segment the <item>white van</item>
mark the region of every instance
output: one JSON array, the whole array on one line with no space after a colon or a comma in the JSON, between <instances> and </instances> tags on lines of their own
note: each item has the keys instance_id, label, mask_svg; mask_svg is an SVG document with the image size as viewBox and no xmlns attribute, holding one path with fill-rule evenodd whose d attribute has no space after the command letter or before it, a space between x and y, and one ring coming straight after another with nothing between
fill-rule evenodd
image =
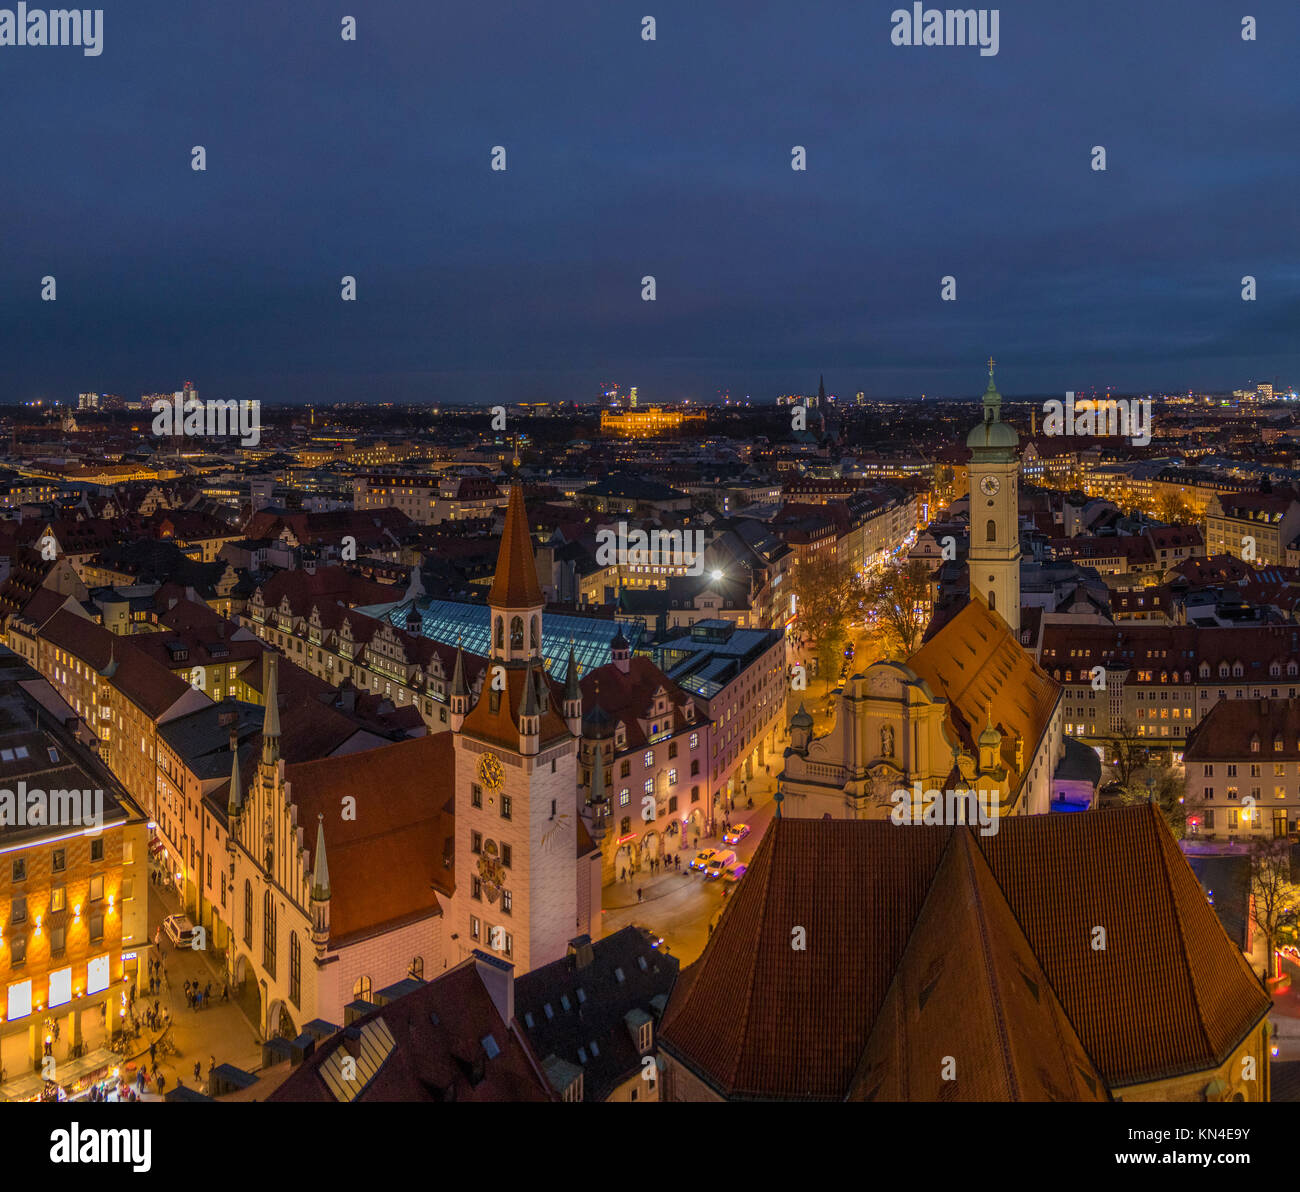
<instances>
[{"instance_id":1,"label":"white van","mask_svg":"<svg viewBox=\"0 0 1300 1192\"><path fill-rule=\"evenodd\" d=\"M705 879L721 877L737 860L736 853L732 850L720 850L708 861L703 870Z\"/></svg>"}]
</instances>

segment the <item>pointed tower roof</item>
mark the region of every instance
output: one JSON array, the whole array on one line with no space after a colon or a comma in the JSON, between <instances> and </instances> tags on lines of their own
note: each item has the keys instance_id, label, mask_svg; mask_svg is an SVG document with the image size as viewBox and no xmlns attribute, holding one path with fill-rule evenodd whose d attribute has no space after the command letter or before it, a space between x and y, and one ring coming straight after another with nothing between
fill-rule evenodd
<instances>
[{"instance_id":1,"label":"pointed tower roof","mask_svg":"<svg viewBox=\"0 0 1300 1192\"><path fill-rule=\"evenodd\" d=\"M519 708L519 717L537 716L541 713L538 706L537 693L531 664L526 671L526 680L523 685Z\"/></svg>"},{"instance_id":2,"label":"pointed tower roof","mask_svg":"<svg viewBox=\"0 0 1300 1192\"><path fill-rule=\"evenodd\" d=\"M824 374L819 376L819 390L818 394L819 398L819 402L825 400L824 378Z\"/></svg>"},{"instance_id":3,"label":"pointed tower roof","mask_svg":"<svg viewBox=\"0 0 1300 1192\"><path fill-rule=\"evenodd\" d=\"M239 760L238 751L235 747L232 751L232 765L227 808L228 816L232 816L239 813L243 806L243 796L239 768Z\"/></svg>"},{"instance_id":4,"label":"pointed tower roof","mask_svg":"<svg viewBox=\"0 0 1300 1192\"><path fill-rule=\"evenodd\" d=\"M314 901L325 901L330 899L330 885L323 828L323 813L318 813L318 830L313 863L311 896Z\"/></svg>"},{"instance_id":5,"label":"pointed tower roof","mask_svg":"<svg viewBox=\"0 0 1300 1192\"><path fill-rule=\"evenodd\" d=\"M108 678L112 678L116 672L117 668L117 664L115 658L115 640L110 640L110 659L103 669L98 672L101 677Z\"/></svg>"},{"instance_id":6,"label":"pointed tower roof","mask_svg":"<svg viewBox=\"0 0 1300 1192\"><path fill-rule=\"evenodd\" d=\"M455 664L450 692L451 696L463 696L469 694L464 675L463 652L459 637L458 641Z\"/></svg>"},{"instance_id":7,"label":"pointed tower roof","mask_svg":"<svg viewBox=\"0 0 1300 1192\"><path fill-rule=\"evenodd\" d=\"M581 690L575 661L573 640L571 637L569 648L566 675L564 697L566 701L581 699Z\"/></svg>"},{"instance_id":8,"label":"pointed tower roof","mask_svg":"<svg viewBox=\"0 0 1300 1192\"><path fill-rule=\"evenodd\" d=\"M488 603L493 608L521 609L542 606L544 600L536 571L535 558L528 526L521 485L512 485L510 493L496 570L489 594Z\"/></svg>"},{"instance_id":9,"label":"pointed tower roof","mask_svg":"<svg viewBox=\"0 0 1300 1192\"><path fill-rule=\"evenodd\" d=\"M266 706L263 727L263 738L278 738L281 734L278 701L278 657L273 651L266 654L267 678L265 689Z\"/></svg>"}]
</instances>

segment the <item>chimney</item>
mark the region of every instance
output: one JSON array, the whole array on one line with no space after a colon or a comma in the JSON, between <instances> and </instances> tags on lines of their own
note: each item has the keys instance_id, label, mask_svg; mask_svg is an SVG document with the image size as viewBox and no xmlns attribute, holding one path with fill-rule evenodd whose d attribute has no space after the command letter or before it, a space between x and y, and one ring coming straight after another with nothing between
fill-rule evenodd
<instances>
[{"instance_id":1,"label":"chimney","mask_svg":"<svg viewBox=\"0 0 1300 1192\"><path fill-rule=\"evenodd\" d=\"M513 965L476 948L472 954L480 980L489 994L497 1011L506 1025L510 1026L514 1019L514 988Z\"/></svg>"},{"instance_id":2,"label":"chimney","mask_svg":"<svg viewBox=\"0 0 1300 1192\"><path fill-rule=\"evenodd\" d=\"M593 945L589 935L584 934L569 941L568 948L568 956L573 960L573 967L575 971L583 970L592 964L594 957Z\"/></svg>"}]
</instances>

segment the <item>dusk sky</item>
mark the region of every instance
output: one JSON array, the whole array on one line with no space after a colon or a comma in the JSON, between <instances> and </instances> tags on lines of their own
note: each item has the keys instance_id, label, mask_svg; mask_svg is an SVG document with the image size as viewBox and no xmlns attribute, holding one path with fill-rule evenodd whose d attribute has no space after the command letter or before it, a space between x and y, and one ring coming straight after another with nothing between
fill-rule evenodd
<instances>
[{"instance_id":1,"label":"dusk sky","mask_svg":"<svg viewBox=\"0 0 1300 1192\"><path fill-rule=\"evenodd\" d=\"M768 3L761 0L555 0L551 3L182 4L140 0L105 7L102 55L71 48L1 47L0 314L5 330L0 402L105 390L130 398L192 380L203 396L290 400L498 401L594 398L600 380L639 386L643 401L814 390L822 372L831 393L978 395L991 352L1003 393L1056 393L1072 387L1231 389L1251 381L1300 382L1300 5L1271 0L1233 9L1216 0L1001 4L997 56L967 47L896 47L890 41L892 3ZM357 15L357 42L340 39L340 18ZM1244 12L1258 18L1258 41L1240 39ZM57 302L40 301L42 276L57 277ZM357 302L340 301L342 276L357 277ZM942 276L957 278L957 302L940 301ZM1241 301L1241 278L1257 278L1258 301ZM207 172L191 170L191 146L206 147ZM793 145L807 148L807 172L790 169ZM508 170L490 170L492 146L506 147ZM1107 149L1106 173L1089 168L1093 145ZM657 279L657 302L640 300L645 274ZM644 14L656 17L657 41L641 40Z\"/></svg>"}]
</instances>

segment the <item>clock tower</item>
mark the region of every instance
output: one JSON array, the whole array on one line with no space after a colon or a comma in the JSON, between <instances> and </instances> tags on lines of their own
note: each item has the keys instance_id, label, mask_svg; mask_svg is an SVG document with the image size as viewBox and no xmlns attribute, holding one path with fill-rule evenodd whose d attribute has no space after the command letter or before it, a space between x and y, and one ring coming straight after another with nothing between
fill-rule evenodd
<instances>
[{"instance_id":1,"label":"clock tower","mask_svg":"<svg viewBox=\"0 0 1300 1192\"><path fill-rule=\"evenodd\" d=\"M983 398L983 419L969 434L966 442L972 453L969 468L970 494L970 542L968 554L970 592L979 594L994 612L999 614L1018 637L1020 625L1020 561L1018 511L1018 434L1000 418L1001 396L996 389L993 376L994 361L990 357L988 386Z\"/></svg>"},{"instance_id":2,"label":"clock tower","mask_svg":"<svg viewBox=\"0 0 1300 1192\"><path fill-rule=\"evenodd\" d=\"M478 697L453 731L455 754L455 910L451 917L456 947L451 954L458 961L475 948L494 953L523 973L565 956L569 940L587 930L579 919L578 878L577 738L566 719L562 690L547 676L542 656L543 599L520 487L513 486L510 493L495 575L489 593L489 654ZM469 703L468 692L459 696L463 706Z\"/></svg>"}]
</instances>

